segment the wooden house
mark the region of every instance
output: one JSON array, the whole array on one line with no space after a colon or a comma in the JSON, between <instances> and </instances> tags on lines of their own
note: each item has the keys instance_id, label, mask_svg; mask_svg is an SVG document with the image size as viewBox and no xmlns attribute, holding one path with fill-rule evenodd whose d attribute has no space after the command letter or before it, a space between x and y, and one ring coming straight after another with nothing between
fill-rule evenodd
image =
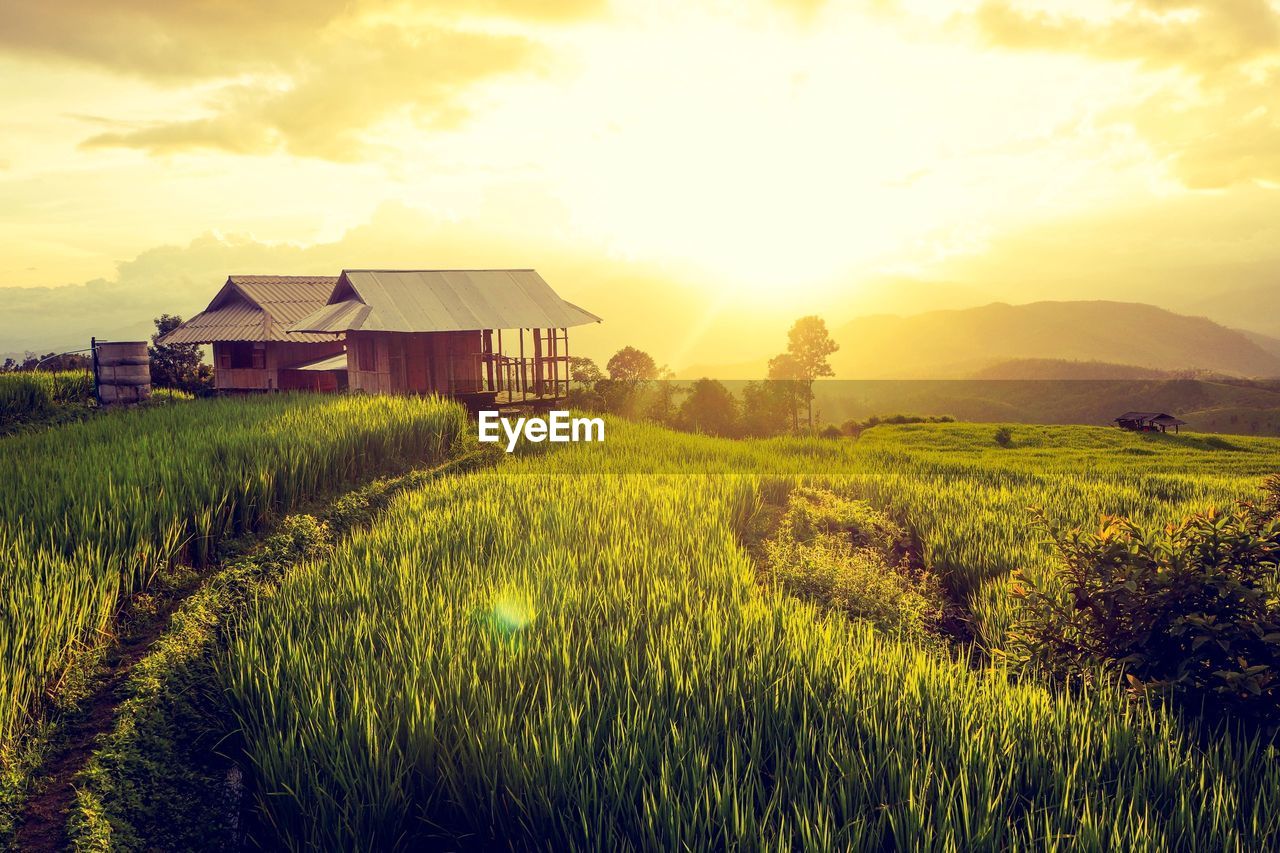
<instances>
[{"instance_id":1,"label":"wooden house","mask_svg":"<svg viewBox=\"0 0 1280 853\"><path fill-rule=\"evenodd\" d=\"M345 352L341 333L316 332L290 333L287 326L324 306L339 279L332 276L281 276L235 275L230 276L206 309L163 337L161 344L212 344L215 388L224 392L255 392L298 389L333 391L344 386L346 378L345 364L331 361Z\"/></svg>"},{"instance_id":2,"label":"wooden house","mask_svg":"<svg viewBox=\"0 0 1280 853\"><path fill-rule=\"evenodd\" d=\"M493 270L344 270L333 287L325 305L289 326L292 333L344 335L347 343L347 376L350 390L371 393L437 393L461 398L474 406L521 402L543 403L562 397L568 390L569 370L568 328L600 321L600 318L560 298L534 270L497 269Z\"/></svg>"},{"instance_id":3,"label":"wooden house","mask_svg":"<svg viewBox=\"0 0 1280 853\"><path fill-rule=\"evenodd\" d=\"M1176 434L1180 426L1187 423L1167 413L1153 412L1142 412L1133 411L1125 413L1113 420L1120 428L1132 431L1151 432L1166 432L1168 428L1172 427Z\"/></svg>"}]
</instances>

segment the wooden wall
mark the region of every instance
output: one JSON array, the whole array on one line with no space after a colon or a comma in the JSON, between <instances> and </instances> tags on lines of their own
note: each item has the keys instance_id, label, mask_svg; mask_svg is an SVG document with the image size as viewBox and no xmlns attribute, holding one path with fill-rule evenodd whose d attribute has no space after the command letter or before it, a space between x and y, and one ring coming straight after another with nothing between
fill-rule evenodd
<instances>
[{"instance_id":1,"label":"wooden wall","mask_svg":"<svg viewBox=\"0 0 1280 853\"><path fill-rule=\"evenodd\" d=\"M316 343L270 341L260 344L264 354L264 368L247 367L226 369L220 367L221 357L228 344L217 342L213 343L213 363L215 375L215 388L219 390L250 390L257 391L276 390L280 388L279 369L304 361L309 361L341 353L345 344L340 340Z\"/></svg>"},{"instance_id":2,"label":"wooden wall","mask_svg":"<svg viewBox=\"0 0 1280 853\"><path fill-rule=\"evenodd\" d=\"M368 393L449 393L454 390L468 390L468 385L478 385L482 373L478 356L483 352L483 337L480 331L409 333L352 331L348 335L347 354L350 390Z\"/></svg>"}]
</instances>

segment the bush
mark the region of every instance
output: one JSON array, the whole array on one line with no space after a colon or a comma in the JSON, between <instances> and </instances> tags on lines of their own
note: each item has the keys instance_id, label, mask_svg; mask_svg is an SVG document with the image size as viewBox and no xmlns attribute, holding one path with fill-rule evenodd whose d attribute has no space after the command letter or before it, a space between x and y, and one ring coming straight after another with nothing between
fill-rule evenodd
<instances>
[{"instance_id":1,"label":"bush","mask_svg":"<svg viewBox=\"0 0 1280 853\"><path fill-rule=\"evenodd\" d=\"M935 578L910 563L911 541L903 529L864 501L852 500L824 490L797 488L792 495L774 538L765 543L766 562L773 578L785 591L856 618L865 619L881 628L922 636L933 632L942 616L942 592Z\"/></svg>"},{"instance_id":2,"label":"bush","mask_svg":"<svg viewBox=\"0 0 1280 853\"><path fill-rule=\"evenodd\" d=\"M1010 428L1006 426L1001 426L994 432L994 440L997 445L1007 448L1012 446L1012 432Z\"/></svg>"},{"instance_id":3,"label":"bush","mask_svg":"<svg viewBox=\"0 0 1280 853\"><path fill-rule=\"evenodd\" d=\"M826 439L839 439L844 435L840 428L830 423L819 432L819 437Z\"/></svg>"},{"instance_id":4,"label":"bush","mask_svg":"<svg viewBox=\"0 0 1280 853\"><path fill-rule=\"evenodd\" d=\"M1088 679L1100 668L1119 670L1134 690L1165 693L1183 705L1212 714L1225 711L1248 717L1280 720L1280 597L1277 592L1277 573L1280 569L1280 476L1267 480L1265 501L1243 502L1227 511L1209 510L1164 528L1145 527L1125 518L1106 518L1098 533L1071 532L1053 539L1064 565L1058 590L1042 588L1016 577L1013 591L1027 607L1010 641L1015 658L1061 677Z\"/></svg>"}]
</instances>

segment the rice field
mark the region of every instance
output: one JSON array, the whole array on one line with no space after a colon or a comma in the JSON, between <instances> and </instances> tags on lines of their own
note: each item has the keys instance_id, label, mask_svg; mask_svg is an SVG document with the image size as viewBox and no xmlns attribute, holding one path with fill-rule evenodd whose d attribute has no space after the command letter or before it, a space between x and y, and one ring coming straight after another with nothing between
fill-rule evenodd
<instances>
[{"instance_id":1,"label":"rice field","mask_svg":"<svg viewBox=\"0 0 1280 853\"><path fill-rule=\"evenodd\" d=\"M264 521L315 496L364 479L396 460L439 461L466 427L462 409L439 400L275 395L261 398L206 400L120 412L56 429L0 439L0 661L0 760L11 754L18 737L34 723L41 695L57 680L75 649L107 629L121 597L139 590L174 560L205 566L223 538L257 530Z\"/></svg>"},{"instance_id":2,"label":"rice field","mask_svg":"<svg viewBox=\"0 0 1280 853\"><path fill-rule=\"evenodd\" d=\"M90 402L94 394L92 375L86 371L25 371L21 372L0 373L0 427L9 422L40 416L49 412L57 405Z\"/></svg>"},{"instance_id":3,"label":"rice field","mask_svg":"<svg viewBox=\"0 0 1280 853\"><path fill-rule=\"evenodd\" d=\"M857 441L786 440L727 442L611 420L606 443L539 453L400 497L380 523L357 535L326 560L299 568L243 622L220 667L252 764L266 844L327 849L408 849L428 845L572 849L811 849L904 847L934 849L1268 849L1280 844L1280 755L1261 739L1225 732L1204 742L1166 712L1109 693L1058 694L994 668L956 661L762 588L735 535L764 499L801 480L865 496L906 522L924 542L927 559L973 607L982 642L996 647L1011 611L1001 581L1010 568L1053 571L1025 509L1039 504L1056 520L1088 524L1104 511L1161 519L1248 495L1280 461L1280 442L1261 439L1138 436L1090 428L1015 426L1013 448L996 447L989 424L876 428Z\"/></svg>"}]
</instances>

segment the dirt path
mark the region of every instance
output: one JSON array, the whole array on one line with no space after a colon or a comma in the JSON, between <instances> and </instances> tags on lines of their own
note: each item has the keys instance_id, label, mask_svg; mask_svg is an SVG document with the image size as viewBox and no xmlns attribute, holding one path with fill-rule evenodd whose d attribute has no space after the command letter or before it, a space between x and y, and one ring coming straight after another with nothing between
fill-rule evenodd
<instances>
[{"instance_id":1,"label":"dirt path","mask_svg":"<svg viewBox=\"0 0 1280 853\"><path fill-rule=\"evenodd\" d=\"M66 848L68 813L76 794L74 781L96 749L98 735L111 730L120 700L119 689L127 680L134 666L145 657L152 645L164 632L174 611L198 585L166 600L163 610L113 646L96 681L96 689L81 704L81 710L62 722L62 728L40 769L39 786L24 803L18 827L13 839L13 848L20 851L60 851Z\"/></svg>"}]
</instances>

